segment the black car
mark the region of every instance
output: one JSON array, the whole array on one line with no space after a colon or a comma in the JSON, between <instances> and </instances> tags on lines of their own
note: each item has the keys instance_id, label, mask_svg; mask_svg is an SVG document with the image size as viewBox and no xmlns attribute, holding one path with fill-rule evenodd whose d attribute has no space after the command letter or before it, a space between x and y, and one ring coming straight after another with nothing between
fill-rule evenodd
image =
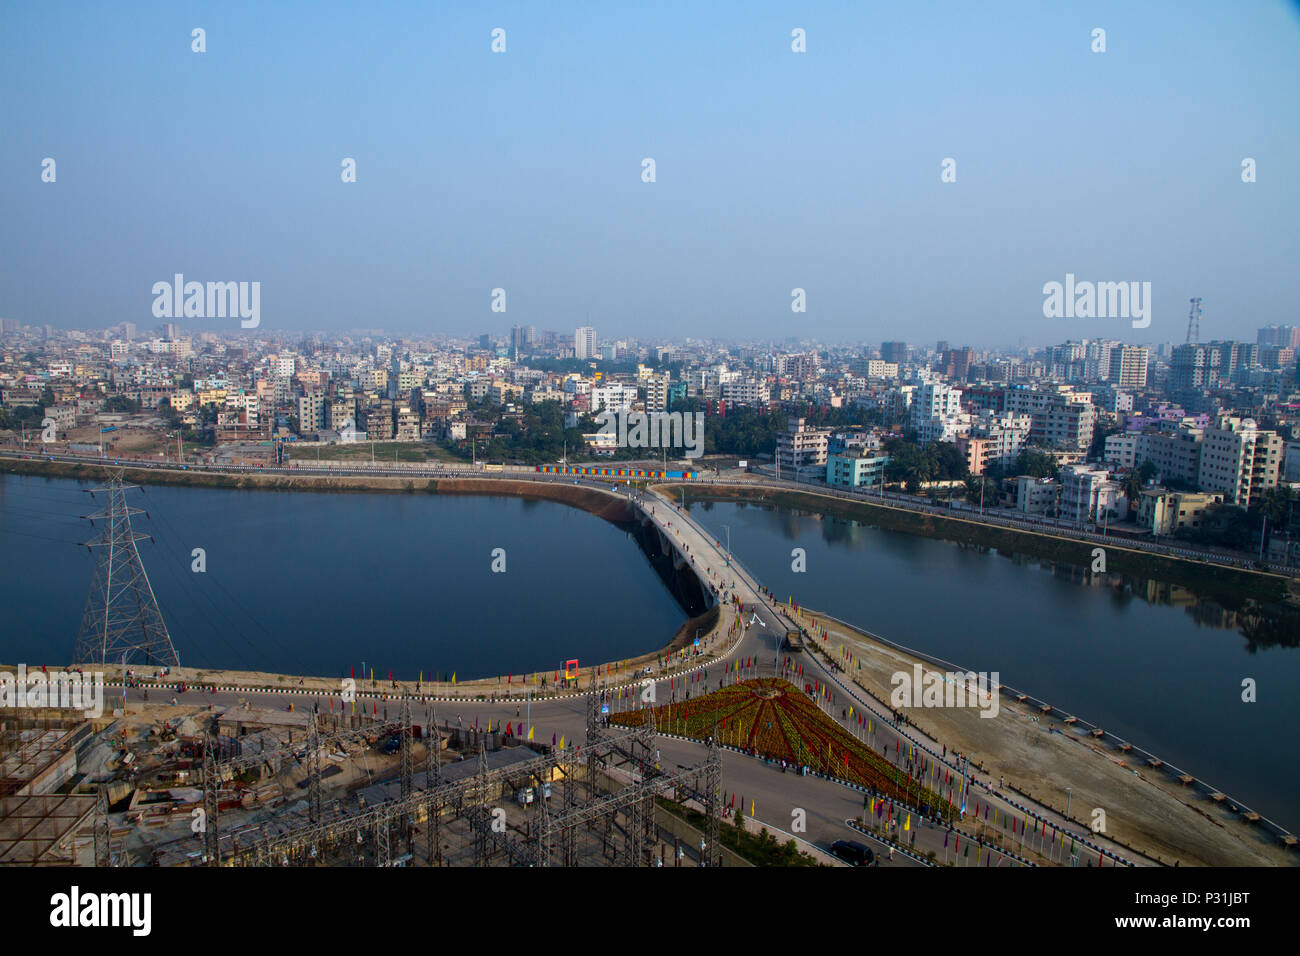
<instances>
[{"instance_id":1,"label":"black car","mask_svg":"<svg viewBox=\"0 0 1300 956\"><path fill-rule=\"evenodd\" d=\"M874 862L874 855L871 849L860 843L855 841L838 840L831 844L830 851L836 857L852 866L868 866Z\"/></svg>"}]
</instances>

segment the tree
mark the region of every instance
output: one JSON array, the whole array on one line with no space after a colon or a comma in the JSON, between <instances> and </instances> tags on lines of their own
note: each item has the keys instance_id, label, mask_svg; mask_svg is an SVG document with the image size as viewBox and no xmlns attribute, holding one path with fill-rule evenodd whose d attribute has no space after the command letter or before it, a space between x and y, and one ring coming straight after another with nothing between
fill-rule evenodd
<instances>
[{"instance_id":1,"label":"tree","mask_svg":"<svg viewBox=\"0 0 1300 956\"><path fill-rule=\"evenodd\" d=\"M1140 466L1129 470L1124 485L1125 494L1130 502L1136 502L1140 497L1143 490L1155 476L1158 470L1150 459L1144 459Z\"/></svg>"},{"instance_id":2,"label":"tree","mask_svg":"<svg viewBox=\"0 0 1300 956\"><path fill-rule=\"evenodd\" d=\"M1049 453L1041 449L1023 446L1012 467L1017 476L1023 475L1038 478L1048 478L1055 479L1059 477L1059 470L1056 465L1055 458Z\"/></svg>"},{"instance_id":3,"label":"tree","mask_svg":"<svg viewBox=\"0 0 1300 956\"><path fill-rule=\"evenodd\" d=\"M1292 489L1287 485L1280 485L1266 489L1259 505L1259 510L1262 515L1267 517L1270 525L1274 528L1285 528L1289 523L1295 499Z\"/></svg>"}]
</instances>

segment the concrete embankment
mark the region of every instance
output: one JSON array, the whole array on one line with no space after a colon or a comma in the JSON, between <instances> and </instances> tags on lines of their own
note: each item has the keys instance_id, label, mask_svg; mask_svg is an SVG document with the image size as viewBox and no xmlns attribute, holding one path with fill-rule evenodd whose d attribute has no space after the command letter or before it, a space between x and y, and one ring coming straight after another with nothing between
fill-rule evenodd
<instances>
[{"instance_id":1,"label":"concrete embankment","mask_svg":"<svg viewBox=\"0 0 1300 956\"><path fill-rule=\"evenodd\" d=\"M633 511L624 500L587 486L554 481L534 481L504 478L399 477L354 475L326 476L318 475L232 474L194 469L131 468L125 467L125 480L139 484L202 487L232 490L274 490L426 494L495 495L556 501L574 506L611 521L625 521L633 518ZM6 458L0 458L0 472L93 481L107 479L109 470L99 465Z\"/></svg>"}]
</instances>

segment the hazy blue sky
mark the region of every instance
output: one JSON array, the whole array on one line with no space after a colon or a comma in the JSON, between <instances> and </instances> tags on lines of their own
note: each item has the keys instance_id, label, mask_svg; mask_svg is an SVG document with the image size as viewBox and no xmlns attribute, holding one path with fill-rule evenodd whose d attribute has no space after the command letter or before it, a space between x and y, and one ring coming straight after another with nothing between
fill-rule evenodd
<instances>
[{"instance_id":1,"label":"hazy blue sky","mask_svg":"<svg viewBox=\"0 0 1300 956\"><path fill-rule=\"evenodd\" d=\"M898 339L996 345L1106 335L1134 341L1182 341L1190 295L1204 297L1203 337L1253 338L1258 325L1300 321L1300 18L1294 3L725 3L361 3L64 4L10 1L0 11L0 316L38 324L103 327L124 320L153 328L151 285L180 271L188 279L261 281L263 330L383 327L399 332L504 333L513 323L569 331L589 316L599 335L757 337L804 333L829 341ZM1044 319L1042 285L1070 272L1082 279L1151 281L1155 319L1144 333L1122 319ZM791 288L807 289L807 314L791 314ZM357 159L357 183L340 182L342 158ZM506 288L508 312L490 312L492 288ZM957 183L939 182L944 157L957 160ZM191 53L192 28L206 29L207 53ZM1242 158L1256 159L1258 182L1241 182ZM492 54L490 32L504 27L508 52ZM1090 52L1092 28L1106 29L1106 53ZM641 182L642 158L655 158L658 182ZM807 31L807 53L790 52L793 28ZM43 158L57 160L57 183L41 182ZM190 327L238 327L237 320L189 321Z\"/></svg>"}]
</instances>

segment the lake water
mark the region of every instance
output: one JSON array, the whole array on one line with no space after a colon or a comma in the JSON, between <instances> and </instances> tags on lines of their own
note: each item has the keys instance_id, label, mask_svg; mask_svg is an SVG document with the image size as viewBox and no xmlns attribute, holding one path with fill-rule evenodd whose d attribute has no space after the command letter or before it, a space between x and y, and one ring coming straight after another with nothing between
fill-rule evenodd
<instances>
[{"instance_id":1,"label":"lake water","mask_svg":"<svg viewBox=\"0 0 1300 956\"><path fill-rule=\"evenodd\" d=\"M456 672L458 680L528 670L553 671L575 657L584 665L641 654L665 645L687 617L631 536L613 524L559 503L491 497L352 493L304 493L153 487L128 492L128 502L151 513L133 518L135 530L155 536L137 545L182 664L330 676L373 667L376 674L412 679ZM0 590L0 662L64 664L71 656L91 580L94 558L76 545L96 532L78 516L98 509L105 497L92 502L75 481L0 475L0 552L5 570ZM191 571L194 548L205 549L206 572ZM492 572L492 551L505 549L505 573Z\"/></svg>"}]
</instances>

